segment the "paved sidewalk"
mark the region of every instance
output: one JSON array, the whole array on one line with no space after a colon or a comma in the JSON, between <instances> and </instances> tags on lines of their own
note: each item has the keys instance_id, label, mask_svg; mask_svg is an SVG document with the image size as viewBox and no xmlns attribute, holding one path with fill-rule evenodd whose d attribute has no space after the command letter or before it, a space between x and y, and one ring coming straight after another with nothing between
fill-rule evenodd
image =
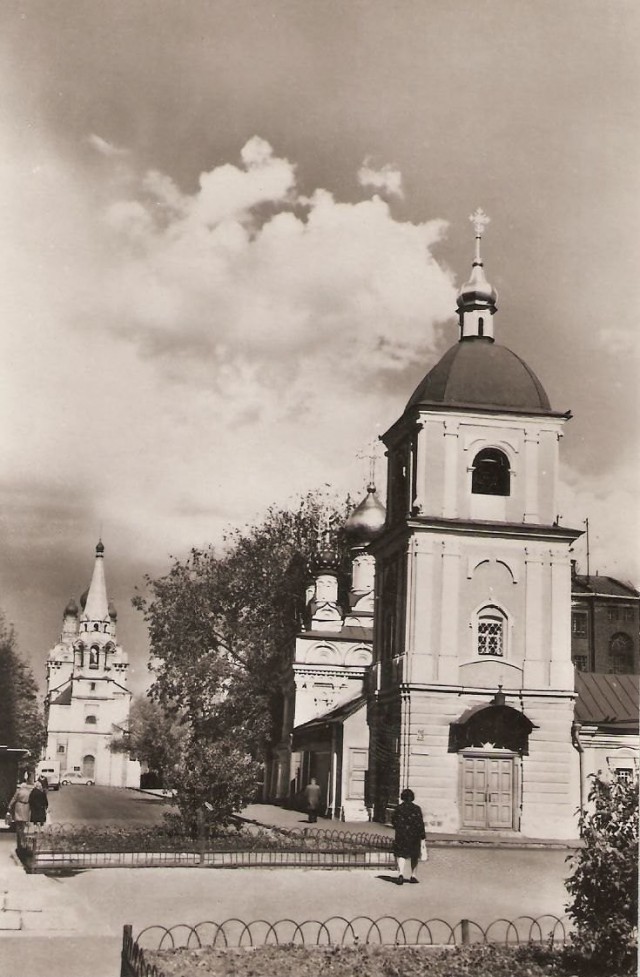
<instances>
[{"instance_id":1,"label":"paved sidewalk","mask_svg":"<svg viewBox=\"0 0 640 977\"><path fill-rule=\"evenodd\" d=\"M0 930L0 977L118 977L123 924L131 922L136 936L147 925L193 924L208 919L220 922L233 916L244 920L327 919L335 915L429 919L437 916L454 924L465 916L485 926L498 917L514 918L519 915L564 914L567 850L525 849L432 844L428 863L420 866L421 885L398 887L390 871L294 869L99 869L56 875L26 875L14 854L15 836L0 836L0 890L12 896L0 914L8 923L21 904L23 928L19 931ZM304 827L305 815L265 805L251 805L242 815L256 824L275 824L285 827ZM392 833L384 825L319 821L318 826Z\"/></svg>"},{"instance_id":2,"label":"paved sidewalk","mask_svg":"<svg viewBox=\"0 0 640 977\"><path fill-rule=\"evenodd\" d=\"M242 818L253 823L284 828L295 828L314 827L329 830L342 830L357 833L381 834L393 836L393 827L377 822L345 822L337 820L321 818L313 825L309 825L306 813L270 804L253 804L242 810ZM436 832L427 832L427 843L432 847L490 847L494 849L537 849L542 848L567 850L579 847L579 841L560 839L540 839L524 837L516 833L502 833L477 831L461 835Z\"/></svg>"}]
</instances>

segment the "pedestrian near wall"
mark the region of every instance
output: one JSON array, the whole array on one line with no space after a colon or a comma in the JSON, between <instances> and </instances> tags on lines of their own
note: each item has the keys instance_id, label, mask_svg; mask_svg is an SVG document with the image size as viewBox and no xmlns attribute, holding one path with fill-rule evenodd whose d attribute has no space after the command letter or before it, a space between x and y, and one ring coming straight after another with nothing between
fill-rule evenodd
<instances>
[{"instance_id":1,"label":"pedestrian near wall","mask_svg":"<svg viewBox=\"0 0 640 977\"><path fill-rule=\"evenodd\" d=\"M29 797L30 819L31 823L42 826L46 821L48 806L48 799L46 791L40 777L32 789Z\"/></svg>"},{"instance_id":2,"label":"pedestrian near wall","mask_svg":"<svg viewBox=\"0 0 640 977\"><path fill-rule=\"evenodd\" d=\"M397 861L398 871L398 884L402 885L405 879L406 863L409 859L411 867L411 875L408 881L415 884L419 881L415 875L420 857L426 858L426 835L422 810L414 801L415 796L413 791L408 788L401 792L401 801L392 817L392 822L395 832L393 851Z\"/></svg>"},{"instance_id":3,"label":"pedestrian near wall","mask_svg":"<svg viewBox=\"0 0 640 977\"><path fill-rule=\"evenodd\" d=\"M320 803L321 790L315 778L311 778L310 782L305 789L304 793L308 815L308 819L310 823L315 823L317 820Z\"/></svg>"},{"instance_id":4,"label":"pedestrian near wall","mask_svg":"<svg viewBox=\"0 0 640 977\"><path fill-rule=\"evenodd\" d=\"M33 789L33 784L29 779L22 782L17 788L9 803L8 810L12 820L15 822L17 839L17 847L22 849L25 830L26 826L30 819L30 809L29 800L31 792Z\"/></svg>"}]
</instances>

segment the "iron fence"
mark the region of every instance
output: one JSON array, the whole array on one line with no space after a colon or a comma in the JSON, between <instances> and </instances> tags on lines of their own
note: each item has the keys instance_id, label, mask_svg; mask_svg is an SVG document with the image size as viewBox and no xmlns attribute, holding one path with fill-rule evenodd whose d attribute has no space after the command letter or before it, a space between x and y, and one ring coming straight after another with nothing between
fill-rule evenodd
<instances>
[{"instance_id":1,"label":"iron fence","mask_svg":"<svg viewBox=\"0 0 640 977\"><path fill-rule=\"evenodd\" d=\"M498 919L485 926L466 918L453 925L439 917L424 921L414 918L400 920L392 916L373 918L362 915L350 920L341 916L335 916L323 921L309 920L298 922L288 918L275 921L257 920L246 922L238 918L231 918L222 922L204 921L195 925L179 924L169 927L155 925L144 928L134 940L131 925L124 926L123 935L121 977L162 977L162 972L145 957L145 951L188 949L211 947L223 949L252 948L263 946L304 946L308 947L341 946L451 947L476 943L492 943L515 946L525 944L553 944L560 947L568 942L569 919L549 914L537 917L521 916L514 920Z\"/></svg>"},{"instance_id":2,"label":"iron fence","mask_svg":"<svg viewBox=\"0 0 640 977\"><path fill-rule=\"evenodd\" d=\"M66 868L185 866L228 867L289 867L384 868L392 864L392 840L388 835L319 828L285 829L255 827L223 832L211 830L202 831L196 836L165 828L102 825L80 826L69 822L26 831L20 840L19 853L28 871L35 872Z\"/></svg>"}]
</instances>

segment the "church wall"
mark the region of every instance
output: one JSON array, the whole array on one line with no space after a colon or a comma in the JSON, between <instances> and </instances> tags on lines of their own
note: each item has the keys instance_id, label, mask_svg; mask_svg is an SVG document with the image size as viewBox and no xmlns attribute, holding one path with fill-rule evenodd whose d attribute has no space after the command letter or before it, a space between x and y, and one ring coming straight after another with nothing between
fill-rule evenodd
<instances>
[{"instance_id":1,"label":"church wall","mask_svg":"<svg viewBox=\"0 0 640 977\"><path fill-rule=\"evenodd\" d=\"M448 518L483 519L553 525L557 513L552 511L555 498L558 462L558 440L562 419L493 416L479 418L448 410L446 417L423 413L420 418L423 428L418 439L418 454L415 460L416 474L416 500L421 514ZM475 456L483 447L495 447L503 451L509 459L512 474L510 495L502 498L473 495L471 491L471 470ZM422 462L420 452L425 452L428 461Z\"/></svg>"},{"instance_id":2,"label":"church wall","mask_svg":"<svg viewBox=\"0 0 640 977\"><path fill-rule=\"evenodd\" d=\"M343 728L341 775L341 814L345 821L364 821L368 820L365 792L369 762L369 731L366 718L367 712L364 706L344 721Z\"/></svg>"},{"instance_id":3,"label":"church wall","mask_svg":"<svg viewBox=\"0 0 640 977\"><path fill-rule=\"evenodd\" d=\"M538 728L533 730L529 738L529 756L524 758L522 791L523 799L522 823L521 828L523 834L530 837L551 838L577 838L576 812L579 806L579 772L578 755L571 741L571 727L573 719L574 698L543 697L538 698L526 698L524 703L526 714Z\"/></svg>"},{"instance_id":4,"label":"church wall","mask_svg":"<svg viewBox=\"0 0 640 977\"><path fill-rule=\"evenodd\" d=\"M514 782L513 830L519 830L524 836L548 839L577 837L576 812L579 802L578 760L570 735L573 707L572 698L532 697L525 695L522 702L525 714L539 728L533 730L529 738L529 755L513 758ZM463 828L461 801L462 753L449 752L450 727L471 705L490 705L489 697L415 690L411 692L410 707L406 715L408 727L401 739L401 790L407 785L416 793L416 802L422 807L428 831L435 833L459 833ZM502 754L477 751L477 757ZM513 698L512 705L520 709L519 701Z\"/></svg>"}]
</instances>

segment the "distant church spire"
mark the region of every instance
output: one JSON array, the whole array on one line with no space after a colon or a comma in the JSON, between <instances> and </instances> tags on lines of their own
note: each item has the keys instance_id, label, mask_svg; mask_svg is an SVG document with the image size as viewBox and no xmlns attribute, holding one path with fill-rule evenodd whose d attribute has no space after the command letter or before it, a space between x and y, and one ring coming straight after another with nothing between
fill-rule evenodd
<instances>
[{"instance_id":1,"label":"distant church spire","mask_svg":"<svg viewBox=\"0 0 640 977\"><path fill-rule=\"evenodd\" d=\"M104 545L100 539L95 550L95 562L91 581L81 617L82 622L98 623L110 621L109 606L107 597L104 567Z\"/></svg>"},{"instance_id":2,"label":"distant church spire","mask_svg":"<svg viewBox=\"0 0 640 977\"><path fill-rule=\"evenodd\" d=\"M457 301L460 324L460 340L475 339L481 338L493 341L493 332L492 317L497 310L497 292L487 281L481 256L481 242L484 230L491 220L480 207L469 218L475 229L475 253L470 280L461 287Z\"/></svg>"}]
</instances>

